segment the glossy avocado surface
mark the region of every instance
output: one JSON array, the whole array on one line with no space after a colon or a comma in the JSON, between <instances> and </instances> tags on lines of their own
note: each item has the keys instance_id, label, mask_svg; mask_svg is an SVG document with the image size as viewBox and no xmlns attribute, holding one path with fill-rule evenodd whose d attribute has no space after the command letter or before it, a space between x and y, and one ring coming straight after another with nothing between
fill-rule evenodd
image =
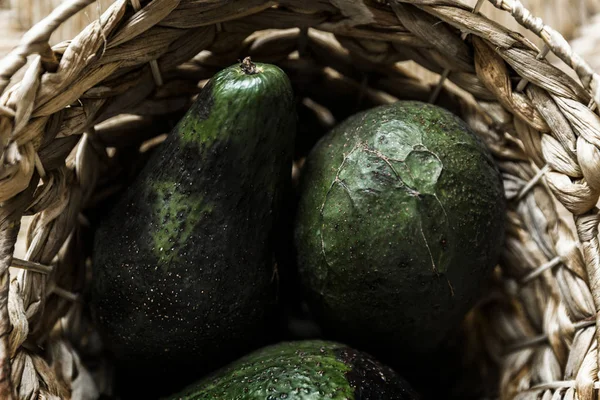
<instances>
[{"instance_id":1,"label":"glossy avocado surface","mask_svg":"<svg viewBox=\"0 0 600 400\"><path fill-rule=\"evenodd\" d=\"M500 174L485 146L462 120L442 108L415 101L402 101L361 112L347 119L322 138L309 154L302 174L300 199L295 231L298 268L311 310L329 338L343 341L367 350L390 364L432 351L455 328L478 297L483 283L497 262L504 235L505 202Z\"/></svg>"},{"instance_id":2,"label":"glossy avocado surface","mask_svg":"<svg viewBox=\"0 0 600 400\"><path fill-rule=\"evenodd\" d=\"M246 63L221 70L207 84L184 116L99 226L95 239L91 301L96 320L107 346L114 355L116 365L144 380L174 376L174 380L214 369L263 344L270 337L276 294L273 257L273 239L284 187L289 184L296 122L293 94L289 80L280 68L267 64L250 64Z\"/></svg>"},{"instance_id":3,"label":"glossy avocado surface","mask_svg":"<svg viewBox=\"0 0 600 400\"><path fill-rule=\"evenodd\" d=\"M284 342L260 349L236 361L175 395L171 396L168 400L211 400L216 399L239 400L319 400L323 399L342 400L417 400L418 396L406 381L389 368L365 353L336 342L316 340Z\"/></svg>"}]
</instances>

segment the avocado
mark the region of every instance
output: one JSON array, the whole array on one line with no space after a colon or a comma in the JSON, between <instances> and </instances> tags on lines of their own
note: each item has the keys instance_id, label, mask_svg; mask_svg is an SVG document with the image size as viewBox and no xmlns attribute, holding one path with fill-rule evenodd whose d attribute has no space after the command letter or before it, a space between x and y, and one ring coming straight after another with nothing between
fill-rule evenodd
<instances>
[{"instance_id":1,"label":"avocado","mask_svg":"<svg viewBox=\"0 0 600 400\"><path fill-rule=\"evenodd\" d=\"M244 400L313 400L322 399L345 400L418 400L418 395L403 378L368 354L336 342L316 340L283 342L257 350L232 363L179 393L168 398L168 400L207 400L211 399Z\"/></svg>"},{"instance_id":2,"label":"avocado","mask_svg":"<svg viewBox=\"0 0 600 400\"><path fill-rule=\"evenodd\" d=\"M486 147L462 120L445 109L416 101L401 101L357 113L337 126L318 142L308 155L301 179L300 196L295 228L298 269L310 308L328 338L342 341L368 351L394 367L401 361L420 358L434 350L451 331L457 328L468 309L474 305L484 281L497 262L504 235L505 202L501 177Z\"/></svg>"},{"instance_id":3,"label":"avocado","mask_svg":"<svg viewBox=\"0 0 600 400\"><path fill-rule=\"evenodd\" d=\"M118 366L146 381L154 377L174 376L172 385L185 381L186 371L194 375L213 370L270 340L276 303L276 278L273 256L274 237L284 189L290 185L296 122L294 99L289 79L281 69L273 65L254 63L246 59L242 64L223 69L208 82L189 109L100 224L95 235L91 303L97 325Z\"/></svg>"}]
</instances>

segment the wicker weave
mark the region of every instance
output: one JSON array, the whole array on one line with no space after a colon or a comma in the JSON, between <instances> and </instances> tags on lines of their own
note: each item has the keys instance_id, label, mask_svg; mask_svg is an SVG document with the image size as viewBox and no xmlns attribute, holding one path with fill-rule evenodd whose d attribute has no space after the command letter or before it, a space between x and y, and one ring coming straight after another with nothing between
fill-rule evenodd
<instances>
[{"instance_id":1,"label":"wicker weave","mask_svg":"<svg viewBox=\"0 0 600 400\"><path fill-rule=\"evenodd\" d=\"M14 23L17 27L24 30L30 28L49 14L65 0L10 0ZM97 0L70 18L67 23L61 25L54 31L50 41L51 44L57 43L61 41L71 39L87 26L93 20L98 18L101 14L114 0Z\"/></svg>"},{"instance_id":2,"label":"wicker weave","mask_svg":"<svg viewBox=\"0 0 600 400\"><path fill-rule=\"evenodd\" d=\"M50 47L48 41L54 28L93 0L68 0L26 34L21 45L0 62L0 138L3 150L0 167L0 356L0 398L90 399L110 390L109 367L103 364L99 340L88 322L83 295L89 270L89 240L95 206L122 188L122 176L133 172L144 159L138 150L141 143L169 131L168 123L187 107L200 82L245 55L281 65L293 80L297 94L327 107L338 121L362 108L406 98L435 101L458 112L487 143L502 170L509 206L508 235L501 265L497 268L494 288L466 319L471 347L480 362L490 361L498 367L501 399L594 399L598 384L597 317L600 306L600 247L598 239L600 180L600 119L595 111L600 100L600 79L559 34L529 14L517 0L489 0L493 5L511 13L518 22L542 38L549 48L578 74L579 83L544 60L545 50L454 0L371 1L341 0L156 0L149 2L119 0L71 41ZM410 59L448 79L449 85L427 86L395 63ZM23 214L35 216L28 232L28 251L24 260L11 257ZM37 54L17 82L10 82L30 54ZM570 221L559 219L557 210L564 206L573 217Z\"/></svg>"},{"instance_id":3,"label":"wicker weave","mask_svg":"<svg viewBox=\"0 0 600 400\"><path fill-rule=\"evenodd\" d=\"M543 18L545 22L561 32L565 38L570 39L573 34L574 30L589 23L589 16L600 11L600 2L593 0L529 0L524 4L534 15ZM10 5L13 11L14 24L18 25L21 29L28 29L45 17L56 7L66 0L0 0L0 7ZM59 41L71 39L94 19L114 0L97 0L69 19L67 23L63 24L54 31L51 40L51 45ZM494 8L491 4L485 3L481 9L487 16L509 28L525 34L528 38L536 43L540 42L534 34L524 29L514 20L510 14ZM476 0L464 0L467 5L472 6L476 5Z\"/></svg>"}]
</instances>

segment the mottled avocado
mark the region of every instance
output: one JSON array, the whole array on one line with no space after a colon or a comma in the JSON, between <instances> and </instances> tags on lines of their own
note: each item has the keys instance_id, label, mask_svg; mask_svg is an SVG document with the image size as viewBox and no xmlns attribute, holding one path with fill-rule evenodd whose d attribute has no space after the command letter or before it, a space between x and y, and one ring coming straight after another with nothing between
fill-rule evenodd
<instances>
[{"instance_id":1,"label":"mottled avocado","mask_svg":"<svg viewBox=\"0 0 600 400\"><path fill-rule=\"evenodd\" d=\"M282 400L318 400L322 399L341 400L417 400L418 396L405 380L388 367L380 363L369 355L339 343L328 341L312 340L284 342L260 349L234 362L173 396L168 400Z\"/></svg>"},{"instance_id":2,"label":"mottled avocado","mask_svg":"<svg viewBox=\"0 0 600 400\"><path fill-rule=\"evenodd\" d=\"M311 310L329 338L337 339L367 350L392 365L409 355L424 354L434 349L451 330L455 329L479 295L482 284L497 261L504 236L505 202L500 174L485 146L462 120L442 108L415 101L402 101L361 112L347 119L322 138L309 154L303 172L299 205L295 228L298 268Z\"/></svg>"},{"instance_id":3,"label":"mottled avocado","mask_svg":"<svg viewBox=\"0 0 600 400\"><path fill-rule=\"evenodd\" d=\"M105 342L115 356L117 365L150 380L150 373L163 377L168 373L178 376L212 370L263 344L273 328L271 319L276 301L276 284L273 260L273 237L284 189L290 180L296 121L293 93L289 79L280 68L267 64L251 64L246 59L243 64L231 66L217 73L205 86L191 107L99 226L95 238L91 300L92 309Z\"/></svg>"}]
</instances>

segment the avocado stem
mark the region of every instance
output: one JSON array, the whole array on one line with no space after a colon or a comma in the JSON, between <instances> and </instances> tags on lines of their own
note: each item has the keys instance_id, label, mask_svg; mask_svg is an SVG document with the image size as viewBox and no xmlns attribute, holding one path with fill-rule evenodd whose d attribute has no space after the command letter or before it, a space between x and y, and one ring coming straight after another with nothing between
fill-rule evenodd
<instances>
[{"instance_id":1,"label":"avocado stem","mask_svg":"<svg viewBox=\"0 0 600 400\"><path fill-rule=\"evenodd\" d=\"M244 58L240 66L240 67L245 74L249 75L256 74L258 73L258 69L256 65L251 60L251 56L250 58L249 56Z\"/></svg>"}]
</instances>

